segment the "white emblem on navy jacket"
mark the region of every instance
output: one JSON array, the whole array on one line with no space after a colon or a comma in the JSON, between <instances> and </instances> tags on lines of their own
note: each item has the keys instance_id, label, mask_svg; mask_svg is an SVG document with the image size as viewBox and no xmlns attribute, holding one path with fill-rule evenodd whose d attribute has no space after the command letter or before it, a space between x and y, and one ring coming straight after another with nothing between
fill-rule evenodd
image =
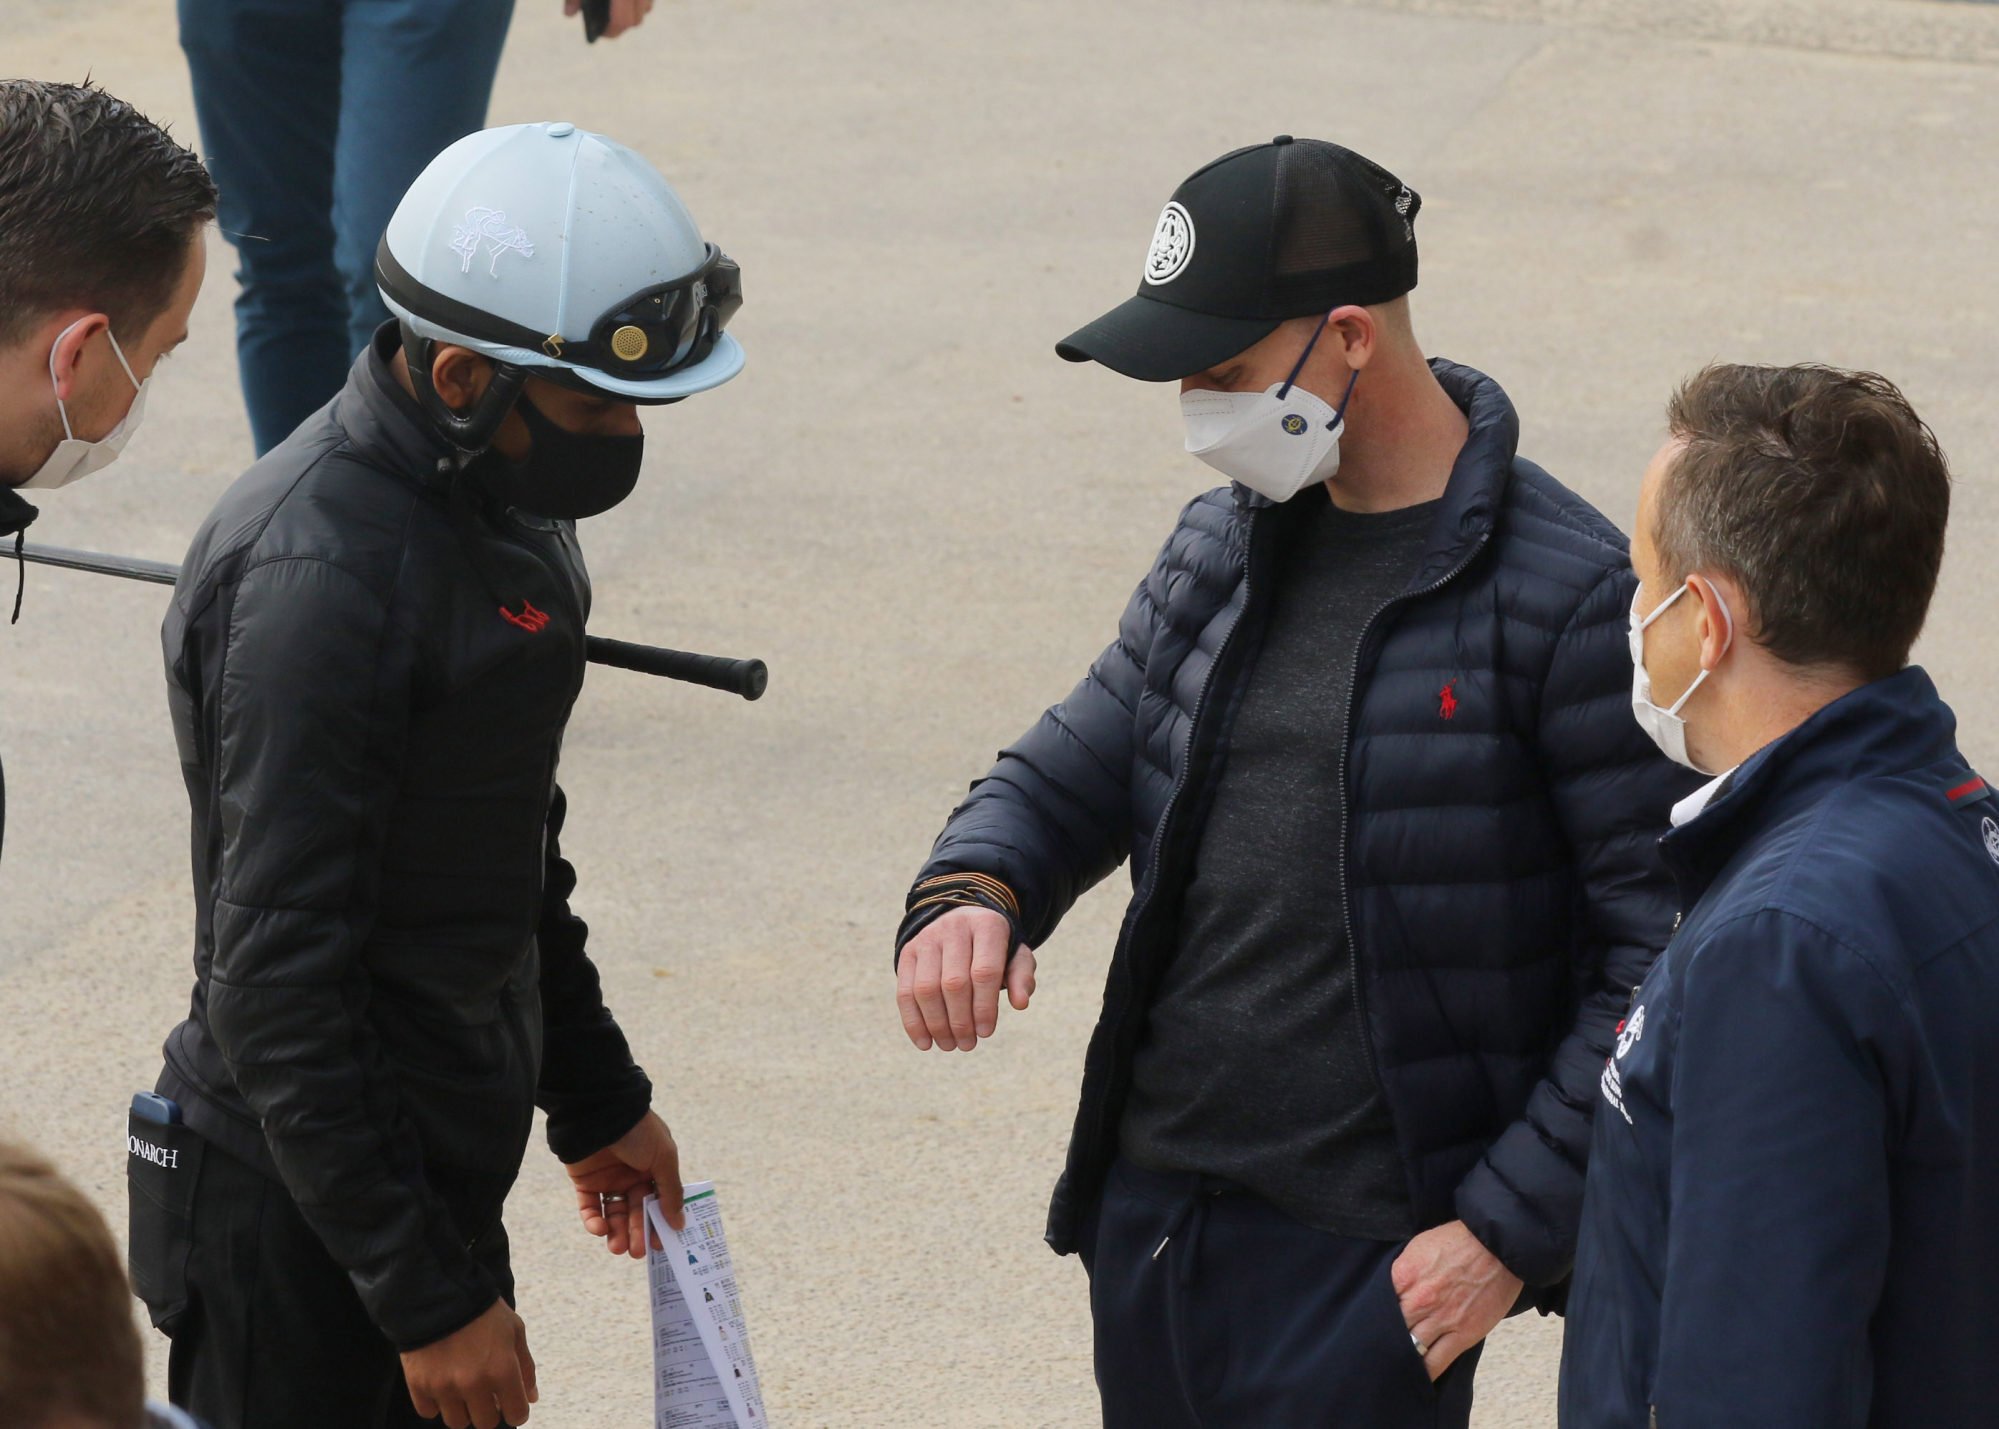
<instances>
[{"instance_id":1,"label":"white emblem on navy jacket","mask_svg":"<svg viewBox=\"0 0 1999 1429\"><path fill-rule=\"evenodd\" d=\"M491 255L489 274L497 279L497 265L503 253L515 252L526 258L533 258L535 251L534 245L523 229L510 223L504 211L476 205L468 210L463 224L454 225L450 248L461 256L461 272L468 272L482 245L486 245Z\"/></svg>"},{"instance_id":2,"label":"white emblem on navy jacket","mask_svg":"<svg viewBox=\"0 0 1999 1429\"><path fill-rule=\"evenodd\" d=\"M1607 1062L1600 1081L1600 1088L1604 1097L1630 1125L1632 1119L1624 1104L1621 1075L1617 1063L1624 1058L1643 1036L1645 1013L1644 1004L1635 1007L1620 1027L1614 1054Z\"/></svg>"},{"instance_id":3,"label":"white emblem on navy jacket","mask_svg":"<svg viewBox=\"0 0 1999 1429\"><path fill-rule=\"evenodd\" d=\"M1618 1037L1616 1048L1616 1057L1621 1059L1628 1053L1631 1047L1642 1037L1645 1017L1645 1007L1639 1004L1631 1013Z\"/></svg>"},{"instance_id":4,"label":"white emblem on navy jacket","mask_svg":"<svg viewBox=\"0 0 1999 1429\"><path fill-rule=\"evenodd\" d=\"M1191 216L1178 201L1170 201L1162 212L1146 259L1144 279L1147 284L1160 285L1171 281L1184 270L1193 253L1195 245L1195 232Z\"/></svg>"},{"instance_id":5,"label":"white emblem on navy jacket","mask_svg":"<svg viewBox=\"0 0 1999 1429\"><path fill-rule=\"evenodd\" d=\"M1995 862L1999 862L1999 822L1988 816L1983 819L1982 825L1983 839L1986 850Z\"/></svg>"}]
</instances>

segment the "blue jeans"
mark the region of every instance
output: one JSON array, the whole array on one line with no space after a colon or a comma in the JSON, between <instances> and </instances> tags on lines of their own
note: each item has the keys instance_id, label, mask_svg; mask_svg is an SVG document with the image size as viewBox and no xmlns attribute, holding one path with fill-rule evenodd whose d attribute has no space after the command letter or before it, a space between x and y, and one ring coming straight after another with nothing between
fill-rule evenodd
<instances>
[{"instance_id":1,"label":"blue jeans","mask_svg":"<svg viewBox=\"0 0 1999 1429\"><path fill-rule=\"evenodd\" d=\"M373 283L375 248L398 201L426 164L445 146L482 126L514 0L178 0L181 45L188 59L202 140L220 194L219 225L239 253L238 360L256 448L260 455L336 394L374 328L388 317Z\"/></svg>"}]
</instances>

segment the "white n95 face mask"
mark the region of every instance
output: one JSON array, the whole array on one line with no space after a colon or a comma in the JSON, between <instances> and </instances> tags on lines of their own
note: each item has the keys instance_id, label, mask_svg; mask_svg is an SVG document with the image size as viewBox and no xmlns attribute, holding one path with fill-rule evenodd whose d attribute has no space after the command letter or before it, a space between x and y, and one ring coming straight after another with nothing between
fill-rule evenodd
<instances>
[{"instance_id":1,"label":"white n95 face mask","mask_svg":"<svg viewBox=\"0 0 1999 1429\"><path fill-rule=\"evenodd\" d=\"M1635 591L1629 618L1629 644L1633 667L1632 708L1637 723L1671 761L1699 773L1709 773L1694 762L1687 751L1685 722L1679 713L1712 672L1712 668L1703 668L1673 706L1664 709L1653 702L1651 680L1643 658L1644 631L1692 588L1684 582L1680 589L1660 603L1650 615L1641 619L1637 612L1637 595ZM1733 618L1718 590L1714 594L1728 629L1724 651L1732 644Z\"/></svg>"},{"instance_id":2,"label":"white n95 face mask","mask_svg":"<svg viewBox=\"0 0 1999 1429\"><path fill-rule=\"evenodd\" d=\"M57 400L66 435L32 477L21 485L27 489L57 489L105 467L117 458L143 419L146 392L150 377L144 383L135 377L114 335L106 328L106 335L121 367L137 392L125 417L104 437L93 442L76 437L58 388ZM55 349L83 320L62 331L50 349L49 367L52 386L56 386Z\"/></svg>"},{"instance_id":3,"label":"white n95 face mask","mask_svg":"<svg viewBox=\"0 0 1999 1429\"><path fill-rule=\"evenodd\" d=\"M1224 475L1272 501L1283 503L1314 483L1328 480L1338 472L1344 417L1359 371L1353 371L1338 409L1294 382L1324 327L1322 323L1286 380L1261 392L1192 391L1180 395L1188 451Z\"/></svg>"}]
</instances>

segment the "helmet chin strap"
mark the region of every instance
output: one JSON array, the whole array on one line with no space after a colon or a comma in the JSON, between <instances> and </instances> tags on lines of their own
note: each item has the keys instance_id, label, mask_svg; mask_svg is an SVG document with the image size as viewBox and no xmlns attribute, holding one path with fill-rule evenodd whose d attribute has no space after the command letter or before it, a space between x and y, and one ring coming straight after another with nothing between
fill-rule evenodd
<instances>
[{"instance_id":1,"label":"helmet chin strap","mask_svg":"<svg viewBox=\"0 0 1999 1429\"><path fill-rule=\"evenodd\" d=\"M438 459L435 478L447 493L449 517L467 558L504 619L535 631L546 618L522 595L514 594L481 535L477 510L480 498L473 489L468 467L488 446L519 395L526 373L512 364L496 363L492 382L467 414L456 412L446 404L431 381L432 340L415 333L407 322L399 324L410 380L421 407L455 447L454 455ZM517 600L521 610L512 609Z\"/></svg>"},{"instance_id":2,"label":"helmet chin strap","mask_svg":"<svg viewBox=\"0 0 1999 1429\"><path fill-rule=\"evenodd\" d=\"M436 390L431 377L432 340L415 333L408 322L399 323L407 367L415 394L425 413L460 453L459 466L486 450L519 395L527 376L525 368L495 361L493 378L469 412L461 413L451 408Z\"/></svg>"}]
</instances>

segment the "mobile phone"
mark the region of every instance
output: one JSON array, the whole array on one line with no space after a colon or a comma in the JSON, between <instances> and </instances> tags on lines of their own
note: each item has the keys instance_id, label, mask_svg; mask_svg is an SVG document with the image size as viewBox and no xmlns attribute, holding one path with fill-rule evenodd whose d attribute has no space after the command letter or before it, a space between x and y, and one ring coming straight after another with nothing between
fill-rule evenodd
<instances>
[{"instance_id":1,"label":"mobile phone","mask_svg":"<svg viewBox=\"0 0 1999 1429\"><path fill-rule=\"evenodd\" d=\"M594 43L601 37L608 25L611 0L582 0L582 12L586 42Z\"/></svg>"},{"instance_id":2,"label":"mobile phone","mask_svg":"<svg viewBox=\"0 0 1999 1429\"><path fill-rule=\"evenodd\" d=\"M142 1091L134 1094L131 1105L131 1113L142 1120L165 1125L176 1125L182 1122L181 1108L174 1101L152 1092Z\"/></svg>"}]
</instances>

